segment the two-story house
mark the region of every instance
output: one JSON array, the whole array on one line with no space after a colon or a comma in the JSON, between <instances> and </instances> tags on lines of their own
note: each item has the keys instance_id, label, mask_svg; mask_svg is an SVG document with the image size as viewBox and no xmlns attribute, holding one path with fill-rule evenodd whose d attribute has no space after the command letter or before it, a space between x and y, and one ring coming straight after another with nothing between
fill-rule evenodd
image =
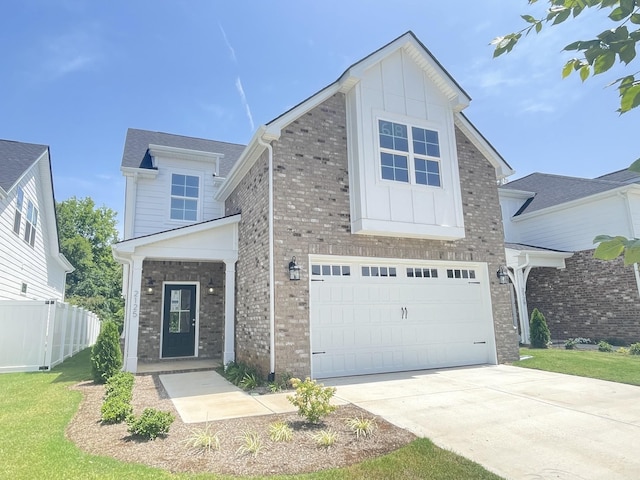
<instances>
[{"instance_id":1,"label":"two-story house","mask_svg":"<svg viewBox=\"0 0 640 480\"><path fill-rule=\"evenodd\" d=\"M73 267L61 253L59 247L49 146L4 140L0 141L0 300L64 300L66 274L73 271Z\"/></svg>"},{"instance_id":2,"label":"two-story house","mask_svg":"<svg viewBox=\"0 0 640 480\"><path fill-rule=\"evenodd\" d=\"M412 32L408 32L348 68L336 81L260 128L246 146L139 130L128 130L122 162L126 183L124 240L114 246L114 257L125 265L123 293L127 301L124 338L125 370L136 372L139 363L186 357L218 358L249 363L270 375L285 373L323 377L502 362L518 358L518 337L512 321L509 290L496 275L506 264L497 184L513 170L462 113L471 99Z\"/></svg>"},{"instance_id":3,"label":"two-story house","mask_svg":"<svg viewBox=\"0 0 640 480\"><path fill-rule=\"evenodd\" d=\"M544 314L553 338L560 340L583 337L596 341L604 339L625 342L640 342L640 274L637 264L625 267L621 258L614 261L602 261L593 257L595 246L592 240L599 235L623 236L636 239L640 234L640 175L625 169L593 179L538 173L534 173L501 186L499 192L504 218L507 263L516 294L522 341L528 344L528 319L532 309L537 308Z\"/></svg>"}]
</instances>

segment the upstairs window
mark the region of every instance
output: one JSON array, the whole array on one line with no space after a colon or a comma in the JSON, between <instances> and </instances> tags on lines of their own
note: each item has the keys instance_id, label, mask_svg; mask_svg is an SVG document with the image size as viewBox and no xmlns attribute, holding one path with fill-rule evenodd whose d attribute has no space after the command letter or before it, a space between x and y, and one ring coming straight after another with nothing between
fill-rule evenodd
<instances>
[{"instance_id":1,"label":"upstairs window","mask_svg":"<svg viewBox=\"0 0 640 480\"><path fill-rule=\"evenodd\" d=\"M38 218L38 210L29 199L28 203L26 220L25 224L24 241L33 247L35 243L36 230Z\"/></svg>"},{"instance_id":2,"label":"upstairs window","mask_svg":"<svg viewBox=\"0 0 640 480\"><path fill-rule=\"evenodd\" d=\"M197 221L198 210L199 188L199 177L179 174L173 174L171 186L171 209L170 218L174 220Z\"/></svg>"},{"instance_id":3,"label":"upstairs window","mask_svg":"<svg viewBox=\"0 0 640 480\"><path fill-rule=\"evenodd\" d=\"M381 173L382 179L414 184L441 187L440 173L440 149L438 132L436 131L384 120L378 120L381 167Z\"/></svg>"},{"instance_id":4,"label":"upstairs window","mask_svg":"<svg viewBox=\"0 0 640 480\"><path fill-rule=\"evenodd\" d=\"M22 216L22 212L24 201L24 193L22 188L18 186L17 190L16 203L16 208L15 212L13 230L16 235L19 235L20 231L21 222Z\"/></svg>"}]
</instances>

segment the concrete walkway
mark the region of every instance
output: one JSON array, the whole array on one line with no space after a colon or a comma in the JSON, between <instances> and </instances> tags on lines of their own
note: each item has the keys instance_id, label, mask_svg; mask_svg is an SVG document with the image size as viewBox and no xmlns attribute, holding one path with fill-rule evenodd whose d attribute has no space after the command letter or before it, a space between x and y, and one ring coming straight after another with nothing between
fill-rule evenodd
<instances>
[{"instance_id":1,"label":"concrete walkway","mask_svg":"<svg viewBox=\"0 0 640 480\"><path fill-rule=\"evenodd\" d=\"M337 387L335 404L352 403L420 436L429 438L442 447L456 452L509 479L537 480L624 479L640 478L640 387L501 365L423 371L327 379L323 384ZM285 393L253 397L236 388L213 371L165 375L160 377L182 418L186 423L237 417L294 411Z\"/></svg>"}]
</instances>

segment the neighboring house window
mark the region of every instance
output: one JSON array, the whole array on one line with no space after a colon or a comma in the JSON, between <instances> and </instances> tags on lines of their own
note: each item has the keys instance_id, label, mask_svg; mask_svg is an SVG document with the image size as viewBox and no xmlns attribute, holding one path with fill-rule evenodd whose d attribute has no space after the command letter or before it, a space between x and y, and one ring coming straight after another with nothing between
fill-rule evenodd
<instances>
[{"instance_id":1,"label":"neighboring house window","mask_svg":"<svg viewBox=\"0 0 640 480\"><path fill-rule=\"evenodd\" d=\"M382 179L437 187L441 186L440 171L440 149L438 132L436 131L384 120L378 120Z\"/></svg>"},{"instance_id":2,"label":"neighboring house window","mask_svg":"<svg viewBox=\"0 0 640 480\"><path fill-rule=\"evenodd\" d=\"M179 174L173 174L171 188L171 209L170 218L174 220L180 220L197 221L199 190L199 177Z\"/></svg>"},{"instance_id":3,"label":"neighboring house window","mask_svg":"<svg viewBox=\"0 0 640 480\"><path fill-rule=\"evenodd\" d=\"M36 230L38 217L38 210L29 199L27 210L27 214L25 226L24 240L28 243L33 247L35 243Z\"/></svg>"},{"instance_id":4,"label":"neighboring house window","mask_svg":"<svg viewBox=\"0 0 640 480\"><path fill-rule=\"evenodd\" d=\"M16 209L15 213L14 220L13 230L16 235L19 235L20 231L21 222L22 216L22 212L24 200L24 193L22 188L18 186L17 190L16 205Z\"/></svg>"}]
</instances>

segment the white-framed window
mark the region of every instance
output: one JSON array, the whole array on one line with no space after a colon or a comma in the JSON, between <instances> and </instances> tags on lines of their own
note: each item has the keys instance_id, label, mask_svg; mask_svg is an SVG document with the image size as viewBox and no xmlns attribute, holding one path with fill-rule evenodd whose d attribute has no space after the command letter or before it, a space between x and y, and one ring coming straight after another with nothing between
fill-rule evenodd
<instances>
[{"instance_id":1,"label":"white-framed window","mask_svg":"<svg viewBox=\"0 0 640 480\"><path fill-rule=\"evenodd\" d=\"M361 273L362 277L397 277L397 268L389 266L376 266L368 265L361 267Z\"/></svg>"},{"instance_id":2,"label":"white-framed window","mask_svg":"<svg viewBox=\"0 0 640 480\"><path fill-rule=\"evenodd\" d=\"M27 213L25 225L24 240L26 242L33 247L35 244L36 230L38 219L38 211L34 204L33 204L31 200L28 200Z\"/></svg>"},{"instance_id":3,"label":"white-framed window","mask_svg":"<svg viewBox=\"0 0 640 480\"><path fill-rule=\"evenodd\" d=\"M16 201L16 208L15 212L13 230L16 235L19 235L20 231L22 216L22 212L24 201L24 192L22 188L18 186L17 190Z\"/></svg>"},{"instance_id":4,"label":"white-framed window","mask_svg":"<svg viewBox=\"0 0 640 480\"><path fill-rule=\"evenodd\" d=\"M410 267L407 267L406 272L408 278L438 278L438 272L437 268Z\"/></svg>"},{"instance_id":5,"label":"white-framed window","mask_svg":"<svg viewBox=\"0 0 640 480\"><path fill-rule=\"evenodd\" d=\"M200 178L196 176L181 174L172 174L171 187L171 196L170 217L172 220L191 221L196 221L198 218L198 204L200 188L199 189Z\"/></svg>"},{"instance_id":6,"label":"white-framed window","mask_svg":"<svg viewBox=\"0 0 640 480\"><path fill-rule=\"evenodd\" d=\"M447 269L447 278L452 279L475 279L476 275L475 270L471 269Z\"/></svg>"},{"instance_id":7,"label":"white-framed window","mask_svg":"<svg viewBox=\"0 0 640 480\"><path fill-rule=\"evenodd\" d=\"M440 156L440 150L439 135L437 131L403 123L380 119L378 119L378 131L381 166L381 179L395 181L411 184L441 187Z\"/></svg>"},{"instance_id":8,"label":"white-framed window","mask_svg":"<svg viewBox=\"0 0 640 480\"><path fill-rule=\"evenodd\" d=\"M311 272L313 276L351 276L351 267L348 265L342 265L312 264Z\"/></svg>"}]
</instances>

